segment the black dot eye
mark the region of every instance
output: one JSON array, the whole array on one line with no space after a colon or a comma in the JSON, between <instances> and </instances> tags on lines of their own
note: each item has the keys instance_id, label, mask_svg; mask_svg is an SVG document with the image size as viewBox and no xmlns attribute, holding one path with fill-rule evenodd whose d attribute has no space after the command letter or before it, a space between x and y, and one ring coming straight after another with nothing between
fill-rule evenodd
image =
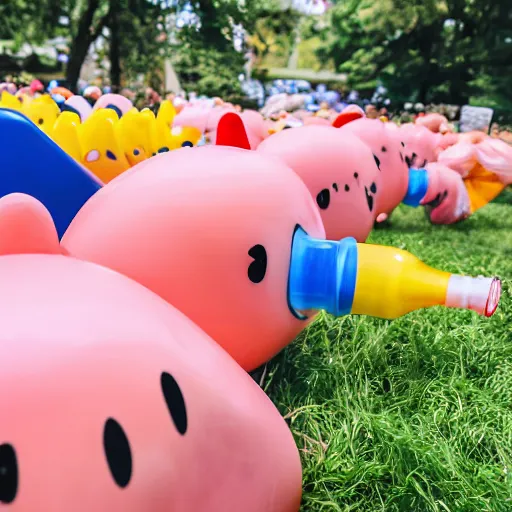
<instances>
[{"instance_id":1,"label":"black dot eye","mask_svg":"<svg viewBox=\"0 0 512 512\"><path fill-rule=\"evenodd\" d=\"M380 170L380 162L379 158L375 155L373 155L374 157L375 162L379 170Z\"/></svg>"},{"instance_id":2,"label":"black dot eye","mask_svg":"<svg viewBox=\"0 0 512 512\"><path fill-rule=\"evenodd\" d=\"M141 153L140 152L138 149L134 149L133 151L133 155L136 156L137 156Z\"/></svg>"},{"instance_id":3,"label":"black dot eye","mask_svg":"<svg viewBox=\"0 0 512 512\"><path fill-rule=\"evenodd\" d=\"M356 171L353 176L354 176L355 180L356 179L360 176L359 175Z\"/></svg>"},{"instance_id":4,"label":"black dot eye","mask_svg":"<svg viewBox=\"0 0 512 512\"><path fill-rule=\"evenodd\" d=\"M158 148L158 153L164 153L169 151L169 148L167 147L163 147L159 149Z\"/></svg>"},{"instance_id":5,"label":"black dot eye","mask_svg":"<svg viewBox=\"0 0 512 512\"><path fill-rule=\"evenodd\" d=\"M317 195L316 199L317 205L318 203L319 208L324 210L327 209L330 203L330 192L328 189L324 189Z\"/></svg>"},{"instance_id":6,"label":"black dot eye","mask_svg":"<svg viewBox=\"0 0 512 512\"><path fill-rule=\"evenodd\" d=\"M160 382L161 380L161 387L167 407L176 428L181 435L186 434L188 422L186 408L184 398L179 385L173 377L168 372L162 372Z\"/></svg>"},{"instance_id":7,"label":"black dot eye","mask_svg":"<svg viewBox=\"0 0 512 512\"><path fill-rule=\"evenodd\" d=\"M448 190L445 190L443 194L443 198L446 198L448 194Z\"/></svg>"},{"instance_id":8,"label":"black dot eye","mask_svg":"<svg viewBox=\"0 0 512 512\"><path fill-rule=\"evenodd\" d=\"M107 159L108 158L115 161L116 159L117 161L117 159L115 155L112 151L108 150L106 152Z\"/></svg>"},{"instance_id":9,"label":"black dot eye","mask_svg":"<svg viewBox=\"0 0 512 512\"><path fill-rule=\"evenodd\" d=\"M0 503L7 504L12 503L16 497L18 486L18 468L16 454L14 449L11 444L4 444L0 445Z\"/></svg>"},{"instance_id":10,"label":"black dot eye","mask_svg":"<svg viewBox=\"0 0 512 512\"><path fill-rule=\"evenodd\" d=\"M402 141L401 143L402 147L405 147L405 145Z\"/></svg>"},{"instance_id":11,"label":"black dot eye","mask_svg":"<svg viewBox=\"0 0 512 512\"><path fill-rule=\"evenodd\" d=\"M109 418L105 423L103 435L103 441L105 454L110 471L114 480L119 487L124 488L129 484L132 472L132 458L131 451L128 439L121 425L113 418Z\"/></svg>"},{"instance_id":12,"label":"black dot eye","mask_svg":"<svg viewBox=\"0 0 512 512\"><path fill-rule=\"evenodd\" d=\"M375 183L373 182L370 187L370 191L374 194L377 192L377 188Z\"/></svg>"},{"instance_id":13,"label":"black dot eye","mask_svg":"<svg viewBox=\"0 0 512 512\"><path fill-rule=\"evenodd\" d=\"M338 192L338 187L337 183L333 183L333 184L332 186L335 191Z\"/></svg>"},{"instance_id":14,"label":"black dot eye","mask_svg":"<svg viewBox=\"0 0 512 512\"><path fill-rule=\"evenodd\" d=\"M347 183L344 188L347 193L350 189L349 185Z\"/></svg>"},{"instance_id":15,"label":"black dot eye","mask_svg":"<svg viewBox=\"0 0 512 512\"><path fill-rule=\"evenodd\" d=\"M186 141L182 143L182 147L193 147L193 143L189 141Z\"/></svg>"},{"instance_id":16,"label":"black dot eye","mask_svg":"<svg viewBox=\"0 0 512 512\"><path fill-rule=\"evenodd\" d=\"M42 125L44 124L44 120L43 118L39 118L38 121L38 125Z\"/></svg>"},{"instance_id":17,"label":"black dot eye","mask_svg":"<svg viewBox=\"0 0 512 512\"><path fill-rule=\"evenodd\" d=\"M382 152L386 152L387 150L387 148L383 146L381 149Z\"/></svg>"},{"instance_id":18,"label":"black dot eye","mask_svg":"<svg viewBox=\"0 0 512 512\"><path fill-rule=\"evenodd\" d=\"M248 251L248 255L252 257L255 260L248 266L248 276L251 282L257 284L261 282L264 278L266 273L267 267L267 256L266 249L261 245L259 244L254 246Z\"/></svg>"}]
</instances>

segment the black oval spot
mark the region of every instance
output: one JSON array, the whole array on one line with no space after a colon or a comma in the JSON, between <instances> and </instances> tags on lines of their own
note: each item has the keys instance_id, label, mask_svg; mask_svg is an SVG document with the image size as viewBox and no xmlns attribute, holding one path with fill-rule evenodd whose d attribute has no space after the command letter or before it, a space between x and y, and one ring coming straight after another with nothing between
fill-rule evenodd
<instances>
[{"instance_id":1,"label":"black oval spot","mask_svg":"<svg viewBox=\"0 0 512 512\"><path fill-rule=\"evenodd\" d=\"M374 199L372 195L368 193L368 190L365 186L365 193L369 210L371 212L373 211Z\"/></svg>"},{"instance_id":2,"label":"black oval spot","mask_svg":"<svg viewBox=\"0 0 512 512\"><path fill-rule=\"evenodd\" d=\"M316 199L317 205L318 203L319 208L324 210L327 209L330 203L330 192L328 189L324 189L317 195Z\"/></svg>"},{"instance_id":3,"label":"black oval spot","mask_svg":"<svg viewBox=\"0 0 512 512\"><path fill-rule=\"evenodd\" d=\"M115 161L116 159L117 161L117 159L115 155L112 151L108 150L106 152L107 159L108 158Z\"/></svg>"},{"instance_id":4,"label":"black oval spot","mask_svg":"<svg viewBox=\"0 0 512 512\"><path fill-rule=\"evenodd\" d=\"M338 187L337 183L333 183L333 184L332 186L335 191L338 192Z\"/></svg>"},{"instance_id":5,"label":"black oval spot","mask_svg":"<svg viewBox=\"0 0 512 512\"><path fill-rule=\"evenodd\" d=\"M136 156L137 156L141 153L140 152L138 149L134 149L133 151L133 155Z\"/></svg>"},{"instance_id":6,"label":"black oval spot","mask_svg":"<svg viewBox=\"0 0 512 512\"><path fill-rule=\"evenodd\" d=\"M263 245L258 244L249 249L248 254L255 260L248 266L248 276L251 281L256 284L260 283L264 278L266 273L267 265L267 255L266 250Z\"/></svg>"},{"instance_id":7,"label":"black oval spot","mask_svg":"<svg viewBox=\"0 0 512 512\"><path fill-rule=\"evenodd\" d=\"M401 143L402 147L405 147L405 145L402 141Z\"/></svg>"},{"instance_id":8,"label":"black oval spot","mask_svg":"<svg viewBox=\"0 0 512 512\"><path fill-rule=\"evenodd\" d=\"M354 176L355 180L356 179L360 176L359 175L356 171L353 176Z\"/></svg>"},{"instance_id":9,"label":"black oval spot","mask_svg":"<svg viewBox=\"0 0 512 512\"><path fill-rule=\"evenodd\" d=\"M446 198L448 194L448 190L445 190L443 194L443 199L444 199Z\"/></svg>"},{"instance_id":10,"label":"black oval spot","mask_svg":"<svg viewBox=\"0 0 512 512\"><path fill-rule=\"evenodd\" d=\"M349 185L347 183L344 188L347 193L350 189Z\"/></svg>"},{"instance_id":11,"label":"black oval spot","mask_svg":"<svg viewBox=\"0 0 512 512\"><path fill-rule=\"evenodd\" d=\"M0 503L8 504L13 502L16 497L18 486L18 470L17 459L15 451L11 444L5 443L0 446Z\"/></svg>"},{"instance_id":12,"label":"black oval spot","mask_svg":"<svg viewBox=\"0 0 512 512\"><path fill-rule=\"evenodd\" d=\"M373 182L370 187L370 191L374 194L377 192L377 188L375 183Z\"/></svg>"},{"instance_id":13,"label":"black oval spot","mask_svg":"<svg viewBox=\"0 0 512 512\"><path fill-rule=\"evenodd\" d=\"M168 372L162 372L161 377L161 387L167 407L176 428L181 435L186 434L188 422L185 403L183 395L179 386L175 379Z\"/></svg>"},{"instance_id":14,"label":"black oval spot","mask_svg":"<svg viewBox=\"0 0 512 512\"><path fill-rule=\"evenodd\" d=\"M386 152L387 151L386 147L383 146L381 149L382 152Z\"/></svg>"},{"instance_id":15,"label":"black oval spot","mask_svg":"<svg viewBox=\"0 0 512 512\"><path fill-rule=\"evenodd\" d=\"M373 155L375 160L375 162L379 170L380 170L380 159L375 155Z\"/></svg>"},{"instance_id":16,"label":"black oval spot","mask_svg":"<svg viewBox=\"0 0 512 512\"><path fill-rule=\"evenodd\" d=\"M154 152L153 151L152 156L156 156L156 153Z\"/></svg>"},{"instance_id":17,"label":"black oval spot","mask_svg":"<svg viewBox=\"0 0 512 512\"><path fill-rule=\"evenodd\" d=\"M164 153L169 151L169 148L167 147L163 147L158 149L158 153Z\"/></svg>"},{"instance_id":18,"label":"black oval spot","mask_svg":"<svg viewBox=\"0 0 512 512\"><path fill-rule=\"evenodd\" d=\"M193 147L193 143L189 141L186 141L182 143L182 147Z\"/></svg>"},{"instance_id":19,"label":"black oval spot","mask_svg":"<svg viewBox=\"0 0 512 512\"><path fill-rule=\"evenodd\" d=\"M38 125L42 125L44 124L44 120L43 118L39 118L38 121Z\"/></svg>"},{"instance_id":20,"label":"black oval spot","mask_svg":"<svg viewBox=\"0 0 512 512\"><path fill-rule=\"evenodd\" d=\"M105 423L103 435L103 441L105 454L110 471L114 480L119 487L124 488L129 484L132 472L132 458L130 446L128 439L121 425L113 418L109 418Z\"/></svg>"}]
</instances>

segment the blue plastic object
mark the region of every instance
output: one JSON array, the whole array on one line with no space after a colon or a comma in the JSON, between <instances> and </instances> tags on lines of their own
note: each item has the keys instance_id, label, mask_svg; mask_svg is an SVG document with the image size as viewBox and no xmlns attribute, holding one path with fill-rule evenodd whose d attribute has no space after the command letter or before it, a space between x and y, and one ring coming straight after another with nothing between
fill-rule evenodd
<instances>
[{"instance_id":1,"label":"blue plastic object","mask_svg":"<svg viewBox=\"0 0 512 512\"><path fill-rule=\"evenodd\" d=\"M336 316L340 316L350 314L352 308L355 291L357 274L358 252L356 240L350 237L337 241L332 241L312 238L299 226L294 233L288 288L288 297L290 308L298 317L309 310L318 310L323 309Z\"/></svg>"},{"instance_id":2,"label":"blue plastic object","mask_svg":"<svg viewBox=\"0 0 512 512\"><path fill-rule=\"evenodd\" d=\"M0 109L0 197L16 192L31 195L43 203L52 215L60 238L84 203L103 186L97 178L68 155L34 124L21 113L6 109Z\"/></svg>"},{"instance_id":3,"label":"blue plastic object","mask_svg":"<svg viewBox=\"0 0 512 512\"><path fill-rule=\"evenodd\" d=\"M408 206L417 207L419 206L421 201L426 195L428 188L428 174L426 169L415 169L411 168L409 171L409 183L407 193L402 202Z\"/></svg>"}]
</instances>

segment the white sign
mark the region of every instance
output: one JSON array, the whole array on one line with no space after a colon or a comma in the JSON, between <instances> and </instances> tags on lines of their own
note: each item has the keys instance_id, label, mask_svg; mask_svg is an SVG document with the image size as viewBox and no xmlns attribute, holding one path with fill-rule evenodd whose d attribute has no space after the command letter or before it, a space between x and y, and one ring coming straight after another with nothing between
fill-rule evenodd
<instances>
[{"instance_id":1,"label":"white sign","mask_svg":"<svg viewBox=\"0 0 512 512\"><path fill-rule=\"evenodd\" d=\"M475 107L466 105L461 108L460 125L460 132L481 131L488 133L490 129L490 127L494 113L493 109L481 107Z\"/></svg>"}]
</instances>

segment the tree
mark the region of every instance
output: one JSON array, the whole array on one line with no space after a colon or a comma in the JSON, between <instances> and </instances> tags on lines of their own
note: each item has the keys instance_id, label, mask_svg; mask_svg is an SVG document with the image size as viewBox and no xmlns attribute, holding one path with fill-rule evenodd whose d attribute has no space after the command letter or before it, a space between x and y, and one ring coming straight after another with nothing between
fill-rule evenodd
<instances>
[{"instance_id":1,"label":"tree","mask_svg":"<svg viewBox=\"0 0 512 512\"><path fill-rule=\"evenodd\" d=\"M235 49L234 27L241 25L247 34L252 34L259 19L276 12L275 2L268 0L252 0L243 2L239 0L199 0L193 4L197 21L174 32L174 42L171 49L175 68L186 88L211 96L238 96L242 93L238 77L244 70L246 42L242 46L242 52ZM176 7L178 12L188 3L181 0Z\"/></svg>"},{"instance_id":2,"label":"tree","mask_svg":"<svg viewBox=\"0 0 512 512\"><path fill-rule=\"evenodd\" d=\"M394 96L400 99L415 99L423 102L434 101L450 101L465 104L471 96L485 92L483 88L493 88L502 92L511 85L510 72L505 79L502 73L484 83L481 79L483 73L489 77L510 63L512 45L505 43L507 30L512 24L512 4L507 0L385 0L375 3L365 0L350 0L335 5L330 11L330 27L322 32L323 42L317 53L320 59L333 59L338 70L349 74L349 79L355 85L380 78Z\"/></svg>"}]
</instances>

